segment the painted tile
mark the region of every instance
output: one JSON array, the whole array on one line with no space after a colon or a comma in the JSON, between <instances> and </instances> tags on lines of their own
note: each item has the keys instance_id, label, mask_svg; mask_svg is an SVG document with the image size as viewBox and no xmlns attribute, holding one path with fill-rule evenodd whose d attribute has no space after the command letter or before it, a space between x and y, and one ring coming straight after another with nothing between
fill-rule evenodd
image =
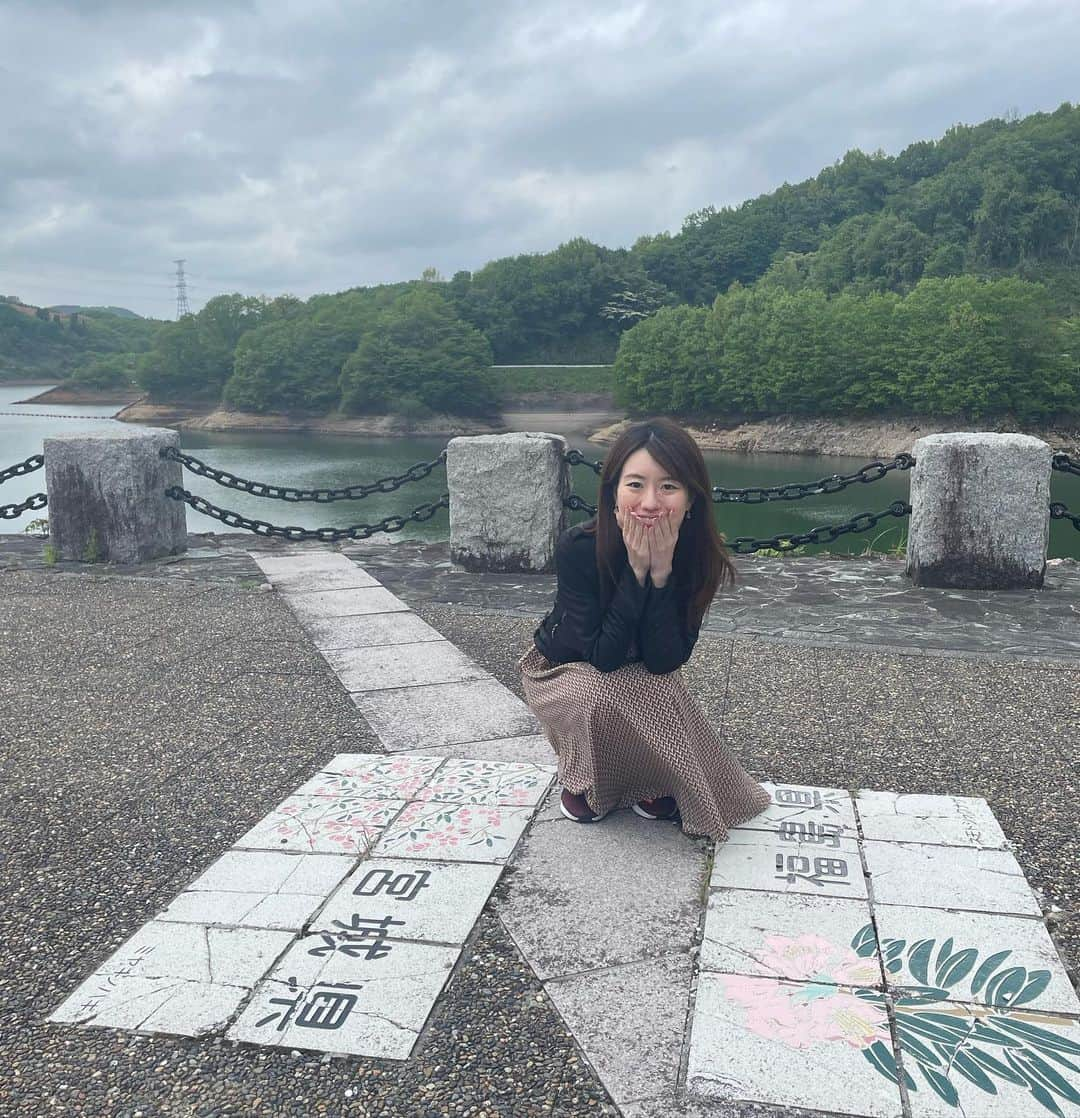
<instances>
[{"instance_id":1,"label":"painted tile","mask_svg":"<svg viewBox=\"0 0 1080 1118\"><path fill-rule=\"evenodd\" d=\"M858 833L851 796L846 790L841 789L794 785L780 785L763 781L761 786L770 792L773 801L761 813L733 830L742 831L778 831L782 829L795 833L813 834L817 832L856 838Z\"/></svg>"},{"instance_id":2,"label":"painted tile","mask_svg":"<svg viewBox=\"0 0 1080 1118\"><path fill-rule=\"evenodd\" d=\"M489 678L489 674L447 640L325 651L324 656L347 690L351 692L375 691L390 688L450 683Z\"/></svg>"},{"instance_id":3,"label":"painted tile","mask_svg":"<svg viewBox=\"0 0 1080 1118\"><path fill-rule=\"evenodd\" d=\"M697 991L687 1073L687 1091L712 1099L736 1099L878 1118L901 1118L903 1112L898 1084L878 1070L878 1062L890 1063L892 1048L884 994L872 990L789 982L771 978L702 972Z\"/></svg>"},{"instance_id":4,"label":"painted tile","mask_svg":"<svg viewBox=\"0 0 1080 1118\"><path fill-rule=\"evenodd\" d=\"M235 847L363 855L375 841L381 831L405 804L402 800L366 799L354 796L334 798L293 795L288 798L235 843Z\"/></svg>"},{"instance_id":5,"label":"painted tile","mask_svg":"<svg viewBox=\"0 0 1080 1118\"><path fill-rule=\"evenodd\" d=\"M331 897L311 924L311 933L338 933L348 930L359 921L379 921L388 916L399 922L392 925L389 935L395 939L423 940L454 944L464 943L501 874L501 865L451 864L430 861L371 859L362 862L350 877Z\"/></svg>"},{"instance_id":6,"label":"painted tile","mask_svg":"<svg viewBox=\"0 0 1080 1118\"><path fill-rule=\"evenodd\" d=\"M802 840L798 832L776 832L731 831L727 840L715 849L710 888L753 889L785 894L808 894L854 899L864 899L868 896L857 841L832 835L816 836L813 841Z\"/></svg>"},{"instance_id":7,"label":"painted tile","mask_svg":"<svg viewBox=\"0 0 1080 1118\"><path fill-rule=\"evenodd\" d=\"M535 734L539 724L524 703L495 679L442 684L353 694L352 699L388 751L414 751L432 752L462 743Z\"/></svg>"},{"instance_id":8,"label":"painted tile","mask_svg":"<svg viewBox=\"0 0 1080 1118\"><path fill-rule=\"evenodd\" d=\"M896 1017L903 1066L908 1076L909 1105L914 1118L1047 1118L1051 1115L1080 1117L1080 1026L1074 1018L1022 1009L1010 1009L990 1012L983 1008L953 1003L943 1007L897 1006Z\"/></svg>"},{"instance_id":9,"label":"painted tile","mask_svg":"<svg viewBox=\"0 0 1080 1118\"><path fill-rule=\"evenodd\" d=\"M857 795L856 805L864 837L868 839L991 848L1004 848L1008 842L985 800L980 798L907 794L884 791L860 790Z\"/></svg>"},{"instance_id":10,"label":"painted tile","mask_svg":"<svg viewBox=\"0 0 1080 1118\"><path fill-rule=\"evenodd\" d=\"M867 840L863 848L874 892L874 906L885 904L930 908L994 912L1038 916L1042 914L1014 856L1006 851Z\"/></svg>"},{"instance_id":11,"label":"painted tile","mask_svg":"<svg viewBox=\"0 0 1080 1118\"><path fill-rule=\"evenodd\" d=\"M106 976L173 979L182 981L251 987L264 975L272 963L293 937L286 931L220 928L152 920L146 924L96 970L95 976Z\"/></svg>"},{"instance_id":12,"label":"painted tile","mask_svg":"<svg viewBox=\"0 0 1080 1118\"><path fill-rule=\"evenodd\" d=\"M1014 916L881 905L876 908L878 931L889 960L885 979L892 988L916 988L924 990L932 1002L960 1001L1080 1015L1080 1003L1043 921Z\"/></svg>"},{"instance_id":13,"label":"painted tile","mask_svg":"<svg viewBox=\"0 0 1080 1118\"><path fill-rule=\"evenodd\" d=\"M430 801L409 803L374 847L374 855L436 858L449 861L506 862L532 814L531 808L457 804Z\"/></svg>"},{"instance_id":14,"label":"painted tile","mask_svg":"<svg viewBox=\"0 0 1080 1118\"><path fill-rule=\"evenodd\" d=\"M231 1039L266 1045L406 1060L459 955L460 948L386 940L384 927L370 927L360 931L344 932L328 945L322 936L307 936L293 945L270 976L257 987L251 1000L227 1034Z\"/></svg>"},{"instance_id":15,"label":"painted tile","mask_svg":"<svg viewBox=\"0 0 1080 1118\"><path fill-rule=\"evenodd\" d=\"M534 765L462 759L452 759L447 761L418 794L417 798L425 800L437 799L446 802L516 806L534 805L542 798L551 782L555 771L554 767L541 768Z\"/></svg>"},{"instance_id":16,"label":"painted tile","mask_svg":"<svg viewBox=\"0 0 1080 1118\"><path fill-rule=\"evenodd\" d=\"M188 886L188 890L202 890L220 892L254 892L266 894L310 895L324 897L346 876L355 864L355 856L337 855L228 850Z\"/></svg>"},{"instance_id":17,"label":"painted tile","mask_svg":"<svg viewBox=\"0 0 1080 1118\"><path fill-rule=\"evenodd\" d=\"M699 961L701 970L770 977L832 985L883 987L881 967L868 902L803 895L793 897L781 894L740 890L710 891Z\"/></svg>"},{"instance_id":18,"label":"painted tile","mask_svg":"<svg viewBox=\"0 0 1080 1118\"><path fill-rule=\"evenodd\" d=\"M258 893L203 891L188 891L179 895L156 919L166 921L216 926L281 929L299 931L311 915L323 902L324 897L298 894L286 895L269 895Z\"/></svg>"},{"instance_id":19,"label":"painted tile","mask_svg":"<svg viewBox=\"0 0 1080 1118\"><path fill-rule=\"evenodd\" d=\"M414 755L358 754L341 754L332 759L324 770L294 792L296 796L340 797L344 796L381 799L413 799L442 762L443 758Z\"/></svg>"},{"instance_id":20,"label":"painted tile","mask_svg":"<svg viewBox=\"0 0 1080 1118\"><path fill-rule=\"evenodd\" d=\"M328 618L380 613L408 612L408 606L380 585L368 588L290 594L286 598L287 603L302 622L310 618Z\"/></svg>"},{"instance_id":21,"label":"painted tile","mask_svg":"<svg viewBox=\"0 0 1080 1118\"><path fill-rule=\"evenodd\" d=\"M50 1017L51 1021L195 1037L223 1028L250 992L248 987L182 981L175 979L112 975L100 975L87 980Z\"/></svg>"}]
</instances>

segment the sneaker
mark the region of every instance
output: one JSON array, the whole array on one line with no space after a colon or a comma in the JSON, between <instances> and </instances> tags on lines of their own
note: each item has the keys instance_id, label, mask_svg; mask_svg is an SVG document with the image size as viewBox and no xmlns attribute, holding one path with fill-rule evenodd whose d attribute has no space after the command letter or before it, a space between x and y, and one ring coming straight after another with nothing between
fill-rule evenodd
<instances>
[{"instance_id":1,"label":"sneaker","mask_svg":"<svg viewBox=\"0 0 1080 1118\"><path fill-rule=\"evenodd\" d=\"M652 820L663 820L672 819L678 815L678 807L674 797L665 796L649 800L639 801L633 805L632 810L641 817Z\"/></svg>"},{"instance_id":2,"label":"sneaker","mask_svg":"<svg viewBox=\"0 0 1080 1118\"><path fill-rule=\"evenodd\" d=\"M560 806L563 816L580 823L592 823L604 817L591 810L584 795L574 795L565 788L561 792Z\"/></svg>"}]
</instances>

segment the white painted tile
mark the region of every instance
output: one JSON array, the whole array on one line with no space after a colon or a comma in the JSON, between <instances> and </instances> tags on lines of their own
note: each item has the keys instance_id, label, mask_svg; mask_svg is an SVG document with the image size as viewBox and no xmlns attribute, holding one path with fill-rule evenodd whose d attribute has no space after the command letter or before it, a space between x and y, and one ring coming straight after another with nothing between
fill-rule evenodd
<instances>
[{"instance_id":1,"label":"white painted tile","mask_svg":"<svg viewBox=\"0 0 1080 1118\"><path fill-rule=\"evenodd\" d=\"M883 978L867 901L737 890L710 891L699 961L700 969L848 986L881 987ZM867 956L856 953L855 943L874 948Z\"/></svg>"},{"instance_id":2,"label":"white painted tile","mask_svg":"<svg viewBox=\"0 0 1080 1118\"><path fill-rule=\"evenodd\" d=\"M501 863L508 859L532 815L532 808L456 804L418 801L408 804L375 845L373 855L380 857L399 857L436 858L443 860Z\"/></svg>"},{"instance_id":3,"label":"white painted tile","mask_svg":"<svg viewBox=\"0 0 1080 1118\"><path fill-rule=\"evenodd\" d=\"M341 754L332 759L322 771L295 791L293 795L337 798L350 796L364 798L409 800L415 798L437 768L444 762L444 758L409 754Z\"/></svg>"},{"instance_id":4,"label":"white painted tile","mask_svg":"<svg viewBox=\"0 0 1080 1118\"><path fill-rule=\"evenodd\" d=\"M1016 860L1008 851L988 850L867 840L863 846L874 893L874 906L889 904L944 909L1009 913L1038 916L1041 912Z\"/></svg>"},{"instance_id":5,"label":"white painted tile","mask_svg":"<svg viewBox=\"0 0 1080 1118\"><path fill-rule=\"evenodd\" d=\"M317 618L305 616L304 626L315 647L322 652L339 649L413 643L444 640L443 635L414 614L407 612L393 612L339 617Z\"/></svg>"},{"instance_id":6,"label":"white painted tile","mask_svg":"<svg viewBox=\"0 0 1080 1118\"><path fill-rule=\"evenodd\" d=\"M891 950L892 966L885 978L892 987L935 986L945 990L947 1000L986 1003L986 997L1007 999L999 1004L1007 1005L1026 987L1030 995L1046 981L1045 988L1033 998L1025 995L1017 1008L1080 1015L1080 1002L1042 920L992 914L879 905L875 912L883 947Z\"/></svg>"},{"instance_id":7,"label":"white painted tile","mask_svg":"<svg viewBox=\"0 0 1080 1118\"><path fill-rule=\"evenodd\" d=\"M188 890L274 894L299 894L326 897L355 864L355 856L338 855L229 850L188 886Z\"/></svg>"},{"instance_id":8,"label":"white painted tile","mask_svg":"<svg viewBox=\"0 0 1080 1118\"><path fill-rule=\"evenodd\" d=\"M221 926L283 929L298 931L324 900L321 896L294 894L273 894L209 891L201 890L182 893L158 916L158 920Z\"/></svg>"},{"instance_id":9,"label":"white painted tile","mask_svg":"<svg viewBox=\"0 0 1080 1118\"><path fill-rule=\"evenodd\" d=\"M397 922L389 929L389 935L398 939L435 941L452 944L463 944L500 876L501 865L457 864L409 859L371 859L361 862L357 869L329 900L311 924L311 933L340 932L348 929L356 918L378 920L388 916Z\"/></svg>"},{"instance_id":10,"label":"white painted tile","mask_svg":"<svg viewBox=\"0 0 1080 1118\"><path fill-rule=\"evenodd\" d=\"M452 759L447 761L419 792L416 798L425 800L434 799L446 802L516 806L534 805L540 801L551 782L555 771L553 766L542 768L529 764L496 762L462 759Z\"/></svg>"},{"instance_id":11,"label":"white painted tile","mask_svg":"<svg viewBox=\"0 0 1080 1118\"><path fill-rule=\"evenodd\" d=\"M762 782L762 787L771 793L772 801L761 813L733 830L768 831L776 832L782 829L793 832L834 834L855 839L858 835L852 799L848 791L841 789Z\"/></svg>"},{"instance_id":12,"label":"white painted tile","mask_svg":"<svg viewBox=\"0 0 1080 1118\"><path fill-rule=\"evenodd\" d=\"M381 613L408 612L408 606L381 586L368 588L291 594L286 597L287 603L301 620L351 616Z\"/></svg>"},{"instance_id":13,"label":"white painted tile","mask_svg":"<svg viewBox=\"0 0 1080 1118\"><path fill-rule=\"evenodd\" d=\"M276 930L220 928L152 920L146 924L96 970L96 974L175 979L185 981L251 987L259 980L293 937L289 932Z\"/></svg>"},{"instance_id":14,"label":"white painted tile","mask_svg":"<svg viewBox=\"0 0 1080 1118\"><path fill-rule=\"evenodd\" d=\"M786 894L807 894L855 899L866 898L867 892L857 841L830 835L825 842L798 841L798 833L744 831L730 831L727 841L716 846L710 888L754 889Z\"/></svg>"},{"instance_id":15,"label":"white painted tile","mask_svg":"<svg viewBox=\"0 0 1080 1118\"><path fill-rule=\"evenodd\" d=\"M498 681L493 679L459 683L451 683L354 694L352 698L369 724L389 751L407 751L432 752L462 743L535 734L538 727L536 719L525 705Z\"/></svg>"},{"instance_id":16,"label":"white painted tile","mask_svg":"<svg viewBox=\"0 0 1080 1118\"><path fill-rule=\"evenodd\" d=\"M371 936L363 940L337 939L337 950L329 950L322 936L308 936L293 945L268 979L257 987L250 1002L227 1034L231 1039L266 1045L406 1060L457 959L461 948L399 942L385 942Z\"/></svg>"},{"instance_id":17,"label":"white painted tile","mask_svg":"<svg viewBox=\"0 0 1080 1118\"><path fill-rule=\"evenodd\" d=\"M347 690L353 692L457 682L487 678L491 676L447 640L336 650L328 650L322 653Z\"/></svg>"},{"instance_id":18,"label":"white painted tile","mask_svg":"<svg viewBox=\"0 0 1080 1118\"><path fill-rule=\"evenodd\" d=\"M865 790L860 790L855 801L864 837L869 839L992 848L1003 848L1007 841L985 799L953 796L936 796Z\"/></svg>"},{"instance_id":19,"label":"white painted tile","mask_svg":"<svg viewBox=\"0 0 1080 1118\"><path fill-rule=\"evenodd\" d=\"M250 991L246 987L180 981L176 979L109 975L95 975L85 982L49 1017L52 1021L194 1037L222 1029Z\"/></svg>"},{"instance_id":20,"label":"white painted tile","mask_svg":"<svg viewBox=\"0 0 1080 1118\"><path fill-rule=\"evenodd\" d=\"M235 847L363 855L404 804L401 800L367 799L351 796L337 798L301 796L290 796L235 843Z\"/></svg>"},{"instance_id":21,"label":"white painted tile","mask_svg":"<svg viewBox=\"0 0 1080 1118\"><path fill-rule=\"evenodd\" d=\"M971 1006L952 1004L937 1015L933 1022L939 1029L945 1024L957 1039L964 1038L965 1069L984 1081L976 1083L959 1071L957 1058L947 1059L932 1050L933 1040L918 1032L913 1045L907 1017L918 1011L898 1009L903 1064L918 1086L909 1095L912 1118L1043 1118L1055 1112L1069 1118L1080 1117L1080 1073L1073 1069L1080 1063L1080 1026L1076 1020L1057 1015L1008 1010L992 1016L981 1016L981 1025L976 1025ZM1028 1082L1016 1083L999 1071L1003 1063L1008 1071L1012 1059L1043 1089L1044 1097L1038 1100ZM1024 1048L1003 1045L979 1036L978 1029L990 1029L995 1037L1024 1042ZM927 1072L939 1075L940 1094L929 1084ZM1061 1065L1049 1052L1071 1061L1073 1068ZM928 1050L940 1060L935 1066L927 1056ZM976 1052L997 1064L979 1062ZM1046 1100L1058 1107L1052 1111Z\"/></svg>"},{"instance_id":22,"label":"white painted tile","mask_svg":"<svg viewBox=\"0 0 1080 1118\"><path fill-rule=\"evenodd\" d=\"M848 987L812 987L775 979L703 972L697 990L687 1074L687 1091L711 1099L744 1100L877 1118L901 1118L903 1112L898 1085L876 1069L863 1054L863 1048L878 1045L877 1051L891 1052L889 1025L885 1006L860 998Z\"/></svg>"}]
</instances>

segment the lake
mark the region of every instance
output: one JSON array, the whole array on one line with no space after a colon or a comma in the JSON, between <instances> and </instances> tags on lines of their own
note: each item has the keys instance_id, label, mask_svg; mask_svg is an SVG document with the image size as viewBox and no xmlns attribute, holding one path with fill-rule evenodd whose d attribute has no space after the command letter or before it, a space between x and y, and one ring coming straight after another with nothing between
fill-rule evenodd
<instances>
[{"instance_id":1,"label":"lake","mask_svg":"<svg viewBox=\"0 0 1080 1118\"><path fill-rule=\"evenodd\" d=\"M362 438L335 436L191 431L181 433L181 448L219 468L252 480L306 488L341 487L399 474L415 463L433 460L445 446L445 438ZM184 470L184 487L218 506L276 524L312 527L372 523L437 499L446 490L445 471L438 467L429 478L356 502L301 504L264 499L222 487ZM859 512L876 512L909 495L908 475L895 470L877 483L850 486L840 493L754 506L727 504L714 506L720 528L729 540L738 536L768 537L781 532L802 534L815 526L843 522ZM0 470L41 451L44 437L110 428L119 421L98 418L114 410L106 406L16 406L14 402L44 391L45 386L0 386ZM705 453L713 484L736 488L815 480L832 475L852 473L867 462L866 458L804 455ZM870 532L842 537L833 544L807 551L861 552L869 546L880 552L893 548L906 533L906 520L885 519ZM43 470L7 481L0 488L0 504L16 503L45 488ZM1067 522L1052 522L1049 556L1080 558L1080 534ZM430 522L410 524L396 536L423 539L447 538L448 514L442 510ZM1054 472L1052 498L1080 511L1080 478ZM581 465L573 470L574 491L593 504L596 498L597 477ZM187 523L191 532L230 531L223 524L188 508ZM581 433L567 435L568 442L592 460L603 458L607 448L590 444ZM47 510L0 522L0 533L18 533Z\"/></svg>"}]
</instances>

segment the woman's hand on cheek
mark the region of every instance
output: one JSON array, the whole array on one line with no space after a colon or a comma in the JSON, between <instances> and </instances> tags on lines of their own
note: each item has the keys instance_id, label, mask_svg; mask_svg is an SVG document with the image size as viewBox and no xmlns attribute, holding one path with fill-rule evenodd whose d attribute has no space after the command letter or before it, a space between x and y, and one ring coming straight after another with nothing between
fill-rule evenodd
<instances>
[{"instance_id":1,"label":"woman's hand on cheek","mask_svg":"<svg viewBox=\"0 0 1080 1118\"><path fill-rule=\"evenodd\" d=\"M620 528L629 563L640 585L644 585L646 577L651 568L650 538L648 529L635 517L619 510L616 505L616 521Z\"/></svg>"},{"instance_id":2,"label":"woman's hand on cheek","mask_svg":"<svg viewBox=\"0 0 1080 1118\"><path fill-rule=\"evenodd\" d=\"M673 512L669 510L658 518L651 531L650 546L650 563L649 568L654 584L663 585L671 572L674 553L681 521L676 518Z\"/></svg>"}]
</instances>

